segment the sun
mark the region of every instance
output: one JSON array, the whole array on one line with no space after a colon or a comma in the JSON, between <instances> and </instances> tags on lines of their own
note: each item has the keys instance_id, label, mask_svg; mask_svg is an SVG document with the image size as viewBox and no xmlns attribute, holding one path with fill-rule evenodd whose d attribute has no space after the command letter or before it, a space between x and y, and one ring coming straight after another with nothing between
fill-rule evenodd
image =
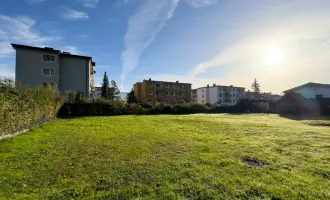
<instances>
[{"instance_id":1,"label":"sun","mask_svg":"<svg viewBox=\"0 0 330 200\"><path fill-rule=\"evenodd\" d=\"M275 49L276 50L272 50L266 53L264 57L265 62L270 65L276 65L283 62L284 61L286 57L285 56L285 52L283 50Z\"/></svg>"}]
</instances>

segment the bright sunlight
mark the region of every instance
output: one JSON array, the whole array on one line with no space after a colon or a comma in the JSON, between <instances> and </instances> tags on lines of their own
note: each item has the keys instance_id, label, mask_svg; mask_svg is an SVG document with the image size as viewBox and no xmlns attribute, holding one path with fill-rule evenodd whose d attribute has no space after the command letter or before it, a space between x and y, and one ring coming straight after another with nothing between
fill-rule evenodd
<instances>
[{"instance_id":1,"label":"bright sunlight","mask_svg":"<svg viewBox=\"0 0 330 200\"><path fill-rule=\"evenodd\" d=\"M286 58L285 55L284 51L276 49L277 50L273 50L266 53L264 58L265 62L269 64L270 65L275 65L283 62L285 59Z\"/></svg>"}]
</instances>

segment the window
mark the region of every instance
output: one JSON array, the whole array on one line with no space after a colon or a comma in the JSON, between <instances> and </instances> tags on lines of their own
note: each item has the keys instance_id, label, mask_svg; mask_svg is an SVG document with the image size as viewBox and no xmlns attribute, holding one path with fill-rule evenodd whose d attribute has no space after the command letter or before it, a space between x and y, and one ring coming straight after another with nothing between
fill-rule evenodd
<instances>
[{"instance_id":1,"label":"window","mask_svg":"<svg viewBox=\"0 0 330 200\"><path fill-rule=\"evenodd\" d=\"M219 94L219 97L222 97L222 94Z\"/></svg>"},{"instance_id":2,"label":"window","mask_svg":"<svg viewBox=\"0 0 330 200\"><path fill-rule=\"evenodd\" d=\"M202 92L204 92L204 89L202 89Z\"/></svg>"},{"instance_id":3,"label":"window","mask_svg":"<svg viewBox=\"0 0 330 200\"><path fill-rule=\"evenodd\" d=\"M55 61L55 57L56 56L52 55L43 54L43 61L48 62L54 62Z\"/></svg>"},{"instance_id":4,"label":"window","mask_svg":"<svg viewBox=\"0 0 330 200\"><path fill-rule=\"evenodd\" d=\"M153 95L153 91L151 89L149 92L149 95Z\"/></svg>"},{"instance_id":5,"label":"window","mask_svg":"<svg viewBox=\"0 0 330 200\"><path fill-rule=\"evenodd\" d=\"M233 100L233 104L234 103L237 101Z\"/></svg>"},{"instance_id":6,"label":"window","mask_svg":"<svg viewBox=\"0 0 330 200\"><path fill-rule=\"evenodd\" d=\"M151 103L153 102L152 99L148 99L148 102Z\"/></svg>"},{"instance_id":7,"label":"window","mask_svg":"<svg viewBox=\"0 0 330 200\"><path fill-rule=\"evenodd\" d=\"M176 85L173 85L174 90L176 87Z\"/></svg>"},{"instance_id":8,"label":"window","mask_svg":"<svg viewBox=\"0 0 330 200\"><path fill-rule=\"evenodd\" d=\"M168 99L165 99L165 102L168 103Z\"/></svg>"},{"instance_id":9,"label":"window","mask_svg":"<svg viewBox=\"0 0 330 200\"><path fill-rule=\"evenodd\" d=\"M180 88L184 89L185 87L185 85L180 85Z\"/></svg>"},{"instance_id":10,"label":"window","mask_svg":"<svg viewBox=\"0 0 330 200\"><path fill-rule=\"evenodd\" d=\"M175 92L172 92L172 96L175 96Z\"/></svg>"},{"instance_id":11,"label":"window","mask_svg":"<svg viewBox=\"0 0 330 200\"><path fill-rule=\"evenodd\" d=\"M47 68L43 68L43 75L52 76L56 75L55 74L55 70L53 69Z\"/></svg>"},{"instance_id":12,"label":"window","mask_svg":"<svg viewBox=\"0 0 330 200\"><path fill-rule=\"evenodd\" d=\"M168 88L171 86L168 84L166 84L165 87Z\"/></svg>"},{"instance_id":13,"label":"window","mask_svg":"<svg viewBox=\"0 0 330 200\"><path fill-rule=\"evenodd\" d=\"M202 95L202 98L204 98L204 95Z\"/></svg>"},{"instance_id":14,"label":"window","mask_svg":"<svg viewBox=\"0 0 330 200\"><path fill-rule=\"evenodd\" d=\"M49 85L54 86L54 83L52 82L43 82L43 86L45 87Z\"/></svg>"},{"instance_id":15,"label":"window","mask_svg":"<svg viewBox=\"0 0 330 200\"><path fill-rule=\"evenodd\" d=\"M153 87L153 83L151 83L150 82L149 87Z\"/></svg>"},{"instance_id":16,"label":"window","mask_svg":"<svg viewBox=\"0 0 330 200\"><path fill-rule=\"evenodd\" d=\"M161 87L161 84L156 84L157 89L159 87Z\"/></svg>"},{"instance_id":17,"label":"window","mask_svg":"<svg viewBox=\"0 0 330 200\"><path fill-rule=\"evenodd\" d=\"M165 95L168 96L169 96L169 92L165 92Z\"/></svg>"},{"instance_id":18,"label":"window","mask_svg":"<svg viewBox=\"0 0 330 200\"><path fill-rule=\"evenodd\" d=\"M204 103L204 100L202 100L202 103Z\"/></svg>"},{"instance_id":19,"label":"window","mask_svg":"<svg viewBox=\"0 0 330 200\"><path fill-rule=\"evenodd\" d=\"M235 94L233 94L233 97L235 97Z\"/></svg>"}]
</instances>

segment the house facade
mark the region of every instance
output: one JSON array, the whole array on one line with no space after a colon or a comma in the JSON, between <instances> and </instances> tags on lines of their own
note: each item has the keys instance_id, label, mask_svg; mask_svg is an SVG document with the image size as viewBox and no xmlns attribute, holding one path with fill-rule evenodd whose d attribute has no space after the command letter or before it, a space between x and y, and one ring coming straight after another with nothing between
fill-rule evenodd
<instances>
[{"instance_id":1,"label":"house facade","mask_svg":"<svg viewBox=\"0 0 330 200\"><path fill-rule=\"evenodd\" d=\"M233 105L237 104L240 100L244 98L245 94L245 88L243 87L227 86L222 86L214 84L211 86L207 85L206 87L202 87L197 89L197 99L198 103L203 104L212 104L218 103L222 105Z\"/></svg>"},{"instance_id":2,"label":"house facade","mask_svg":"<svg viewBox=\"0 0 330 200\"><path fill-rule=\"evenodd\" d=\"M307 99L315 99L316 97L321 95L324 98L330 98L330 84L323 84L310 82L300 86L284 91L285 94L291 92L299 93L300 94Z\"/></svg>"},{"instance_id":3,"label":"house facade","mask_svg":"<svg viewBox=\"0 0 330 200\"><path fill-rule=\"evenodd\" d=\"M198 102L197 89L192 89L191 92L191 102Z\"/></svg>"},{"instance_id":4,"label":"house facade","mask_svg":"<svg viewBox=\"0 0 330 200\"><path fill-rule=\"evenodd\" d=\"M23 85L33 87L45 85L49 84L53 85L57 85L58 89L63 92L65 91L82 92L87 97L93 96L94 90L94 70L95 64L92 60L92 57L69 54L69 52L62 52L48 47L42 48L22 45L16 44L12 44L12 46L16 51L16 62L15 75L16 81Z\"/></svg>"},{"instance_id":5,"label":"house facade","mask_svg":"<svg viewBox=\"0 0 330 200\"><path fill-rule=\"evenodd\" d=\"M143 82L138 82L134 84L134 89L135 95L139 101L143 103L154 104L157 102L164 103L173 103L181 101L186 102L191 102L191 84L189 83L181 83L178 81L174 82L160 81L150 79L148 80L143 80Z\"/></svg>"}]
</instances>

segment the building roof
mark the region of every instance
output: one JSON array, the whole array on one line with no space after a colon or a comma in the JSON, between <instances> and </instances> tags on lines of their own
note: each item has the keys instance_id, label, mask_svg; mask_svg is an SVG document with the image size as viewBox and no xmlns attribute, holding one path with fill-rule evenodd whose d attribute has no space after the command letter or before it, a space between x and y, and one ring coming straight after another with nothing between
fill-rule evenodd
<instances>
[{"instance_id":1,"label":"building roof","mask_svg":"<svg viewBox=\"0 0 330 200\"><path fill-rule=\"evenodd\" d=\"M225 87L230 88L230 87L234 88L238 88L245 89L245 87L241 87L231 86L227 86L217 85L215 86L214 85L210 86L208 87L208 86L196 88L198 89L207 88L218 87Z\"/></svg>"},{"instance_id":2,"label":"building roof","mask_svg":"<svg viewBox=\"0 0 330 200\"><path fill-rule=\"evenodd\" d=\"M16 44L11 44L14 49L21 48L35 50L51 52L59 54L61 56L66 56L82 58L92 59L92 57L88 56L77 55L71 54L67 52L62 52L59 50L58 50L48 47L40 48L42 47L36 47L24 45Z\"/></svg>"},{"instance_id":3,"label":"building roof","mask_svg":"<svg viewBox=\"0 0 330 200\"><path fill-rule=\"evenodd\" d=\"M176 82L164 81L150 80L145 80L143 81L150 82L156 82L169 83L173 83L186 84L193 85L190 83L183 83L178 81Z\"/></svg>"},{"instance_id":4,"label":"building roof","mask_svg":"<svg viewBox=\"0 0 330 200\"><path fill-rule=\"evenodd\" d=\"M330 87L330 84L326 84L316 83L311 82L304 84L290 89L283 92L284 93L286 93L296 90L306 87Z\"/></svg>"}]
</instances>

